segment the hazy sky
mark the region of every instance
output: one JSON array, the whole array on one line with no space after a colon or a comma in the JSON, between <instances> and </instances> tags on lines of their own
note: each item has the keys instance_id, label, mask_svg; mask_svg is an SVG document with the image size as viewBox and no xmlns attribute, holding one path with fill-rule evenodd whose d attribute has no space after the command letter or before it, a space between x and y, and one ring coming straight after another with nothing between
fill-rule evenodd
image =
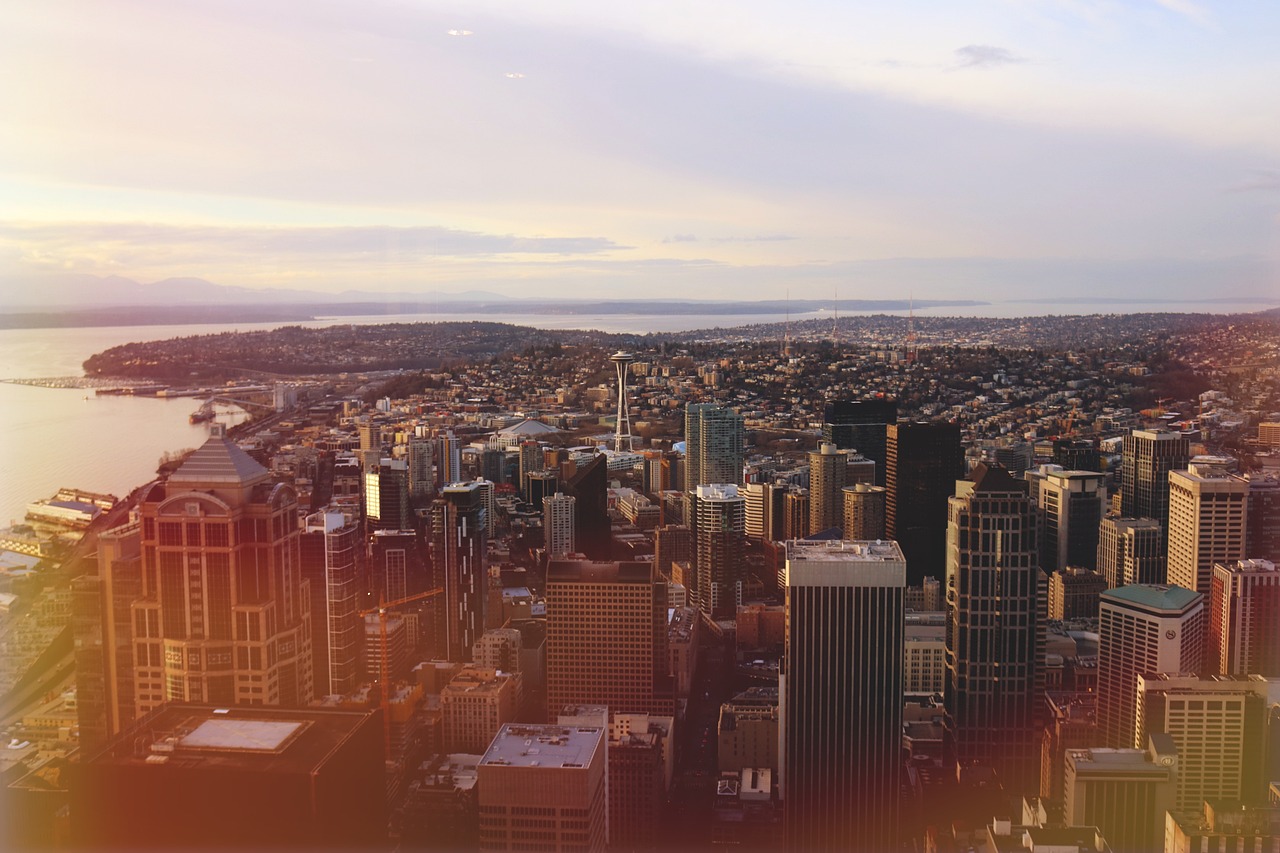
<instances>
[{"instance_id":1,"label":"hazy sky","mask_svg":"<svg viewBox=\"0 0 1280 853\"><path fill-rule=\"evenodd\" d=\"M42 0L0 6L0 283L6 286L66 271L152 280L185 275L249 287L428 291L482 289L510 294L743 298L896 296L984 298L1074 296L1277 296L1280 288L1280 3L1179 0L1020 0L897 2L573 2L565 0L438 2Z\"/></svg>"}]
</instances>

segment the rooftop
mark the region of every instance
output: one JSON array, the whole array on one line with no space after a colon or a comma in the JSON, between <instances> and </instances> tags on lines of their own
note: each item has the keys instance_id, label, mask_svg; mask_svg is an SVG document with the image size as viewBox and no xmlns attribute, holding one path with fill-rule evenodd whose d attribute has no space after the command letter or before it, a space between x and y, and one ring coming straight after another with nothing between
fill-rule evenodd
<instances>
[{"instance_id":1,"label":"rooftop","mask_svg":"<svg viewBox=\"0 0 1280 853\"><path fill-rule=\"evenodd\" d=\"M481 759L479 766L543 767L575 769L586 768L602 748L605 729L598 727L549 725L505 724L499 731Z\"/></svg>"},{"instance_id":2,"label":"rooftop","mask_svg":"<svg viewBox=\"0 0 1280 853\"><path fill-rule=\"evenodd\" d=\"M1125 586L1111 589L1102 593L1103 602L1110 600L1121 603L1136 605L1151 609L1176 612L1182 612L1203 598L1199 593L1176 585L1154 584L1132 584Z\"/></svg>"},{"instance_id":3,"label":"rooftop","mask_svg":"<svg viewBox=\"0 0 1280 853\"><path fill-rule=\"evenodd\" d=\"M175 484L224 484L249 485L268 480L271 473L225 435L215 432L205 443L183 462L169 478L169 482Z\"/></svg>"}]
</instances>

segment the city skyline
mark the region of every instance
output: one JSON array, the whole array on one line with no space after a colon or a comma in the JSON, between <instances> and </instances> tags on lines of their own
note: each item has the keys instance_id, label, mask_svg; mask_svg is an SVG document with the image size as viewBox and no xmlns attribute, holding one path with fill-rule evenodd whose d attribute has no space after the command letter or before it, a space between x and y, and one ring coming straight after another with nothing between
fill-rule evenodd
<instances>
[{"instance_id":1,"label":"city skyline","mask_svg":"<svg viewBox=\"0 0 1280 853\"><path fill-rule=\"evenodd\" d=\"M869 4L638 7L558 2L516 12L498 3L325 5L61 4L4 10L15 47L0 62L14 86L0 198L0 280L11 289L69 272L153 280L189 276L252 289L450 292L482 289L510 295L676 296L697 290L710 296L869 298L890 290L925 298L1042 298L1057 293L1141 298L1268 297L1280 255L1275 238L1280 199L1276 115L1258 108L1249 82L1274 78L1277 13L1267 8L1220 8L1185 0L967 5L939 14L926 4L888 9Z\"/></svg>"}]
</instances>

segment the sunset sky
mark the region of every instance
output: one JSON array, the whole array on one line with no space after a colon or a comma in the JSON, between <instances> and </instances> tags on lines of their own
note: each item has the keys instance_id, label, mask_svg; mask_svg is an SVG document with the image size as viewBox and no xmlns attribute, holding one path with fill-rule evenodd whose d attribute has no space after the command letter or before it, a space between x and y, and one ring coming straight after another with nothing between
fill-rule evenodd
<instances>
[{"instance_id":1,"label":"sunset sky","mask_svg":"<svg viewBox=\"0 0 1280 853\"><path fill-rule=\"evenodd\" d=\"M569 2L337 2L40 1L0 7L0 75L5 115L0 127L0 286L17 287L65 271L153 280L186 275L247 287L425 292L481 289L515 296L777 298L785 288L803 296L957 298L1079 296L1277 296L1280 280L1280 4L1181 0L1014 0L983 2Z\"/></svg>"}]
</instances>

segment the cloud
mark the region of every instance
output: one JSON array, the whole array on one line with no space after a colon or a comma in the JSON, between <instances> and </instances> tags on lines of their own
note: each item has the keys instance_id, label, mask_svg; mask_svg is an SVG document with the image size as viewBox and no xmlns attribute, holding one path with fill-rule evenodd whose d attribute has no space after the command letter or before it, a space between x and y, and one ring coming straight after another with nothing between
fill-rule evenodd
<instances>
[{"instance_id":1,"label":"cloud","mask_svg":"<svg viewBox=\"0 0 1280 853\"><path fill-rule=\"evenodd\" d=\"M670 237L664 238L662 242L665 243L682 243L697 242L698 239L696 235L690 234L677 234Z\"/></svg>"},{"instance_id":2,"label":"cloud","mask_svg":"<svg viewBox=\"0 0 1280 853\"><path fill-rule=\"evenodd\" d=\"M1227 192L1233 193L1259 191L1280 191L1280 169L1260 169L1252 171L1250 178L1228 187Z\"/></svg>"},{"instance_id":3,"label":"cloud","mask_svg":"<svg viewBox=\"0 0 1280 853\"><path fill-rule=\"evenodd\" d=\"M762 234L764 235L746 236L734 236L713 238L711 242L716 243L751 243L788 241L796 239L794 236L785 234Z\"/></svg>"},{"instance_id":4,"label":"cloud","mask_svg":"<svg viewBox=\"0 0 1280 853\"><path fill-rule=\"evenodd\" d=\"M1200 26L1209 26L1213 24L1213 19L1207 10L1190 0L1155 0L1158 6L1182 16Z\"/></svg>"},{"instance_id":5,"label":"cloud","mask_svg":"<svg viewBox=\"0 0 1280 853\"><path fill-rule=\"evenodd\" d=\"M1027 59L1016 54L1005 48L987 45L967 45L956 50L957 68L979 68L992 67L1004 65L1026 63Z\"/></svg>"}]
</instances>

